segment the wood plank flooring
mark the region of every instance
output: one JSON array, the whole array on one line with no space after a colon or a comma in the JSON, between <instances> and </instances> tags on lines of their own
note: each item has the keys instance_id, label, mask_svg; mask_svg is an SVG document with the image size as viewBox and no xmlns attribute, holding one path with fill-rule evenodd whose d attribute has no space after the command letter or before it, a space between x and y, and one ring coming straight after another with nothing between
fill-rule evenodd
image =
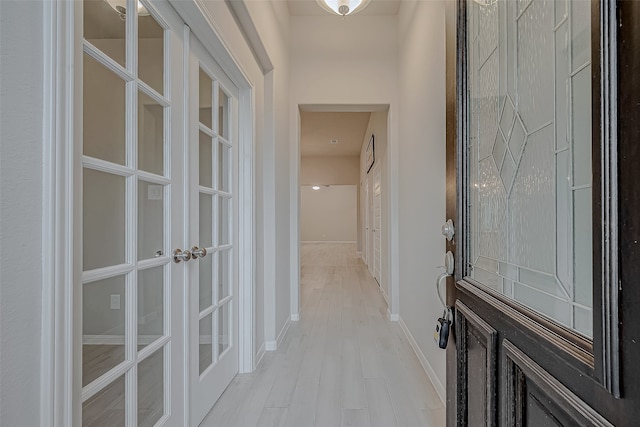
<instances>
[{"instance_id":1,"label":"wood plank flooring","mask_svg":"<svg viewBox=\"0 0 640 427\"><path fill-rule=\"evenodd\" d=\"M283 342L276 352L267 352L260 366L252 373L237 376L202 423L202 427L331 427L352 426L375 427L439 427L445 425L445 410L399 325L386 320L386 304L375 281L355 252L355 244L308 243L301 246L301 321L292 323Z\"/></svg>"}]
</instances>

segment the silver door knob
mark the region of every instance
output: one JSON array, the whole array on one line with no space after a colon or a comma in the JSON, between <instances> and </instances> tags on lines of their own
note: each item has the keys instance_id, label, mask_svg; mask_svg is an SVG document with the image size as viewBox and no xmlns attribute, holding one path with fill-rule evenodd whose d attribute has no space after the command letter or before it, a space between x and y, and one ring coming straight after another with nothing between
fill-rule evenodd
<instances>
[{"instance_id":1,"label":"silver door knob","mask_svg":"<svg viewBox=\"0 0 640 427\"><path fill-rule=\"evenodd\" d=\"M191 251L187 250L182 251L182 250L178 248L173 251L173 259L175 263L181 263L179 262L184 261L186 262L190 260L192 256Z\"/></svg>"},{"instance_id":2,"label":"silver door knob","mask_svg":"<svg viewBox=\"0 0 640 427\"><path fill-rule=\"evenodd\" d=\"M207 253L207 252L206 248L199 248L195 246L191 248L191 255L193 259L202 258L206 257Z\"/></svg>"},{"instance_id":3,"label":"silver door knob","mask_svg":"<svg viewBox=\"0 0 640 427\"><path fill-rule=\"evenodd\" d=\"M455 233L455 231L453 223L451 219L448 219L441 229L442 234L448 241L452 240Z\"/></svg>"}]
</instances>

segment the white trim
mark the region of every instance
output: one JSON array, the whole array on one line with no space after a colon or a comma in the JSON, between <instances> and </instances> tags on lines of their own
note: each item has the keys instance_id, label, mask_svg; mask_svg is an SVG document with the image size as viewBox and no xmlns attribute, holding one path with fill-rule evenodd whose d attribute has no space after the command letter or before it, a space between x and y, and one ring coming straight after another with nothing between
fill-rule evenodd
<instances>
[{"instance_id":1,"label":"white trim","mask_svg":"<svg viewBox=\"0 0 640 427\"><path fill-rule=\"evenodd\" d=\"M357 242L355 241L301 241L301 243L311 243L315 244L320 243L330 243L335 244L350 243L354 244Z\"/></svg>"},{"instance_id":2,"label":"white trim","mask_svg":"<svg viewBox=\"0 0 640 427\"><path fill-rule=\"evenodd\" d=\"M291 318L288 318L275 341L265 341L265 351L275 351L282 343L286 335L291 324Z\"/></svg>"},{"instance_id":3,"label":"white trim","mask_svg":"<svg viewBox=\"0 0 640 427\"><path fill-rule=\"evenodd\" d=\"M260 365L262 362L266 352L265 349L265 342L263 342L259 348L256 354L255 360L257 361L256 364L255 368L257 369Z\"/></svg>"},{"instance_id":4,"label":"white trim","mask_svg":"<svg viewBox=\"0 0 640 427\"><path fill-rule=\"evenodd\" d=\"M389 308L387 308L387 317L389 321L393 322L397 322L401 319L400 318L399 314L392 314Z\"/></svg>"},{"instance_id":5,"label":"white trim","mask_svg":"<svg viewBox=\"0 0 640 427\"><path fill-rule=\"evenodd\" d=\"M435 389L442 404L446 406L446 391L444 386L438 377L435 371L419 347L415 339L409 330L407 326L401 317L399 317L399 323L404 333L420 362L425 372L431 381Z\"/></svg>"},{"instance_id":6,"label":"white trim","mask_svg":"<svg viewBox=\"0 0 640 427\"><path fill-rule=\"evenodd\" d=\"M87 334L82 336L82 341L83 345L125 345L125 335L110 334L112 335L93 335ZM153 335L138 335L137 340L137 344L142 345L148 345L162 338L161 336ZM206 343L206 339L202 341ZM209 344L211 340L209 337Z\"/></svg>"},{"instance_id":7,"label":"white trim","mask_svg":"<svg viewBox=\"0 0 640 427\"><path fill-rule=\"evenodd\" d=\"M74 89L73 60L75 53L74 24L74 2L58 0L43 3L44 31L43 102L44 106L43 123L43 203L42 238L43 256L42 271L43 275L42 308L40 416L40 426L66 427L73 425L73 337L73 255L72 250L73 232L72 215L73 211L74 109Z\"/></svg>"},{"instance_id":8,"label":"white trim","mask_svg":"<svg viewBox=\"0 0 640 427\"><path fill-rule=\"evenodd\" d=\"M296 314L291 314L291 320L292 322L296 322L300 320L300 313L294 313Z\"/></svg>"}]
</instances>

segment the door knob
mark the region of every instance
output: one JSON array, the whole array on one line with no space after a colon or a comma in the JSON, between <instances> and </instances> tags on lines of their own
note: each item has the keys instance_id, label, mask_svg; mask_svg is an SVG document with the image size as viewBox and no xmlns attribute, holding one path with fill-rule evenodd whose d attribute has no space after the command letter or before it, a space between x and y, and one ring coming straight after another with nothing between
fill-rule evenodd
<instances>
[{"instance_id":1,"label":"door knob","mask_svg":"<svg viewBox=\"0 0 640 427\"><path fill-rule=\"evenodd\" d=\"M195 246L191 248L191 255L193 259L202 258L206 257L207 253L207 252L206 248L199 248Z\"/></svg>"},{"instance_id":2,"label":"door knob","mask_svg":"<svg viewBox=\"0 0 640 427\"><path fill-rule=\"evenodd\" d=\"M451 219L448 219L443 225L441 229L442 235L446 237L447 241L451 241L455 233L455 231L453 223Z\"/></svg>"},{"instance_id":3,"label":"door knob","mask_svg":"<svg viewBox=\"0 0 640 427\"><path fill-rule=\"evenodd\" d=\"M173 259L175 263L181 263L179 262L184 261L186 262L190 260L192 256L191 251L187 250L182 251L182 250L178 248L173 251Z\"/></svg>"}]
</instances>

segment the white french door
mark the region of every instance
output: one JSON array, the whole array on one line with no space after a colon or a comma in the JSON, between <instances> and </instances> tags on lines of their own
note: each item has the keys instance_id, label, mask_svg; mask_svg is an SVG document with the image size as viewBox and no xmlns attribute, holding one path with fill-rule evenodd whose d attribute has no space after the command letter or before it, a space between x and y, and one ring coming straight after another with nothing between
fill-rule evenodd
<instances>
[{"instance_id":1,"label":"white french door","mask_svg":"<svg viewBox=\"0 0 640 427\"><path fill-rule=\"evenodd\" d=\"M370 244L370 234L371 230L370 223L369 195L369 182L368 177L364 182L364 203L361 204L364 208L364 227L365 229L363 235L364 239L364 260L366 265L369 266L371 257Z\"/></svg>"},{"instance_id":2,"label":"white french door","mask_svg":"<svg viewBox=\"0 0 640 427\"><path fill-rule=\"evenodd\" d=\"M373 243L374 248L373 253L373 275L380 286L381 282L381 170L378 166L374 171L373 202Z\"/></svg>"},{"instance_id":3,"label":"white french door","mask_svg":"<svg viewBox=\"0 0 640 427\"><path fill-rule=\"evenodd\" d=\"M170 6L164 2L84 0L76 3L76 31L81 49L76 57L78 81L76 91L82 95L74 118L82 124L76 149L81 191L75 214L75 234L81 236L81 245L76 250L75 264L80 280L75 289L76 301L82 302L74 308L74 381L81 389L74 425L91 426L126 426L183 425L183 358L184 338L181 332L185 267L172 263L171 249L183 243L184 171L180 159L184 158L183 119L182 22Z\"/></svg>"},{"instance_id":4,"label":"white french door","mask_svg":"<svg viewBox=\"0 0 640 427\"><path fill-rule=\"evenodd\" d=\"M237 212L238 140L238 89L195 37L191 35L188 78L189 92L189 150L190 154L189 177L190 218L188 235L194 246L190 249L197 257L198 267L190 270L189 306L189 343L190 365L189 369L191 425L199 425L238 371L238 278L237 245L238 235L236 223Z\"/></svg>"}]
</instances>

